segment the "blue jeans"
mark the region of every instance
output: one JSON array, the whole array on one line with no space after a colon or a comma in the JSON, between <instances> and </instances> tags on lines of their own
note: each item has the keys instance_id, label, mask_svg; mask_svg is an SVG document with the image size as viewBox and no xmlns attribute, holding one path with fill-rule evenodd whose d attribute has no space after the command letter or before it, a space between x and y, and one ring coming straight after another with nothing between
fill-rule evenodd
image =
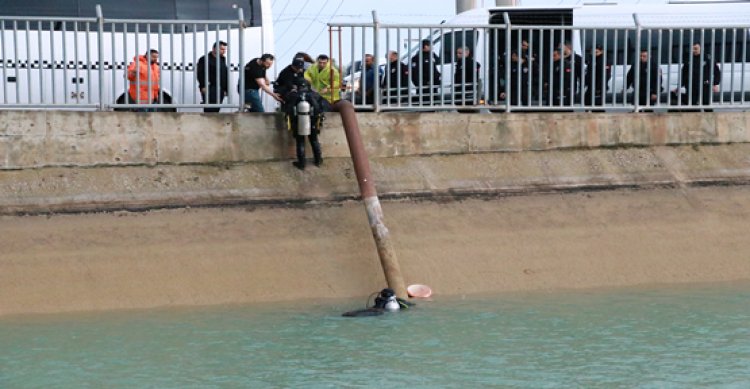
<instances>
[{"instance_id":1,"label":"blue jeans","mask_svg":"<svg viewBox=\"0 0 750 389\"><path fill-rule=\"evenodd\" d=\"M264 108L261 100L259 90L257 89L247 89L245 92L245 103L251 105L249 112L264 112Z\"/></svg>"}]
</instances>

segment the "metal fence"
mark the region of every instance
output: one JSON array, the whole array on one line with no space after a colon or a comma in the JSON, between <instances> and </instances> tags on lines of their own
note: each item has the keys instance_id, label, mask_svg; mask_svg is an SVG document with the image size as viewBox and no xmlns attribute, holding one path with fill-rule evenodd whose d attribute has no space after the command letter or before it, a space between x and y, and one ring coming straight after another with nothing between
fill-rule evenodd
<instances>
[{"instance_id":1,"label":"metal fence","mask_svg":"<svg viewBox=\"0 0 750 389\"><path fill-rule=\"evenodd\" d=\"M376 110L436 110L440 109L518 111L639 111L741 109L750 109L750 24L730 26L642 26L635 14L632 28L511 25L506 13L505 23L496 25L414 25L380 24L373 14L374 23L329 24L331 35L331 56L349 65L342 69L343 79L342 97L353 101L357 108Z\"/></svg>"},{"instance_id":2,"label":"metal fence","mask_svg":"<svg viewBox=\"0 0 750 389\"><path fill-rule=\"evenodd\" d=\"M244 78L241 64L245 63L244 52L245 40L243 10L238 8L238 20L144 20L110 19L104 17L98 5L96 18L31 17L0 17L0 69L3 81L0 91L0 108L132 110L165 110L209 108L217 111L222 108L239 109L244 106L244 94L237 92L244 89ZM214 46L220 47L225 42L231 53L225 57L209 55ZM211 82L225 76L224 88L210 88ZM203 67L209 68L199 74L200 58L204 56ZM151 61L151 51L158 51L158 59ZM208 88L203 94L198 84L206 84ZM222 67L228 70L222 74Z\"/></svg>"}]
</instances>

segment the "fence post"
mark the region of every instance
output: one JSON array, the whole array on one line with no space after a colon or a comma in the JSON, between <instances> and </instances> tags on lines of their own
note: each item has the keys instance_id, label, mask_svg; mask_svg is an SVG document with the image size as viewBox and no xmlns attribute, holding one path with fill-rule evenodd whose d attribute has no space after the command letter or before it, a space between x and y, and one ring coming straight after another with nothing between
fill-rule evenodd
<instances>
[{"instance_id":1,"label":"fence post","mask_svg":"<svg viewBox=\"0 0 750 389\"><path fill-rule=\"evenodd\" d=\"M508 13L506 11L503 15L506 26L505 46L504 55L505 69L504 76L505 80L504 84L505 96L505 105L506 103L505 112L507 113L511 112L510 77L511 70L510 67L510 58L511 36L511 25Z\"/></svg>"},{"instance_id":2,"label":"fence post","mask_svg":"<svg viewBox=\"0 0 750 389\"><path fill-rule=\"evenodd\" d=\"M238 12L239 22L238 27L239 39L239 62L238 66L239 76L239 83L240 87L239 94L239 103L238 112L243 112L245 103L245 91L246 87L245 83L248 81L244 79L244 67L245 63L244 50L244 34L245 26L243 9L238 7ZM262 51L260 55L264 54Z\"/></svg>"},{"instance_id":3,"label":"fence post","mask_svg":"<svg viewBox=\"0 0 750 389\"><path fill-rule=\"evenodd\" d=\"M640 76L641 78L640 69L640 60L641 32L641 25L637 14L633 12L633 17L636 27L636 51L634 55L634 63L633 67L635 67L633 89L633 105L634 107L633 112L638 112L640 103ZM649 54L648 62L652 60ZM650 96L647 96L647 102L649 98L650 100Z\"/></svg>"},{"instance_id":4,"label":"fence post","mask_svg":"<svg viewBox=\"0 0 750 389\"><path fill-rule=\"evenodd\" d=\"M374 9L372 12L373 22L373 41L374 45L373 52L374 81L373 90L373 106L374 112L380 112L380 83L379 64L380 60L379 45L379 29L380 31L379 22L377 17L377 13Z\"/></svg>"},{"instance_id":5,"label":"fence post","mask_svg":"<svg viewBox=\"0 0 750 389\"><path fill-rule=\"evenodd\" d=\"M96 7L96 11L98 26L97 32L98 54L98 66L99 88L99 111L103 111L105 109L104 94L104 65L103 56L104 46L103 42L104 22L103 14L101 6L97 4Z\"/></svg>"}]
</instances>

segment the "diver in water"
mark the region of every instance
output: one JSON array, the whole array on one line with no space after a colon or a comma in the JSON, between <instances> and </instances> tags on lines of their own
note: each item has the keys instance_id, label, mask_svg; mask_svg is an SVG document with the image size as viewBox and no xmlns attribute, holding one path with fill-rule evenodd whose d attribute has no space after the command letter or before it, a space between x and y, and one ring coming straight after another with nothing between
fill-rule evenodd
<instances>
[{"instance_id":1,"label":"diver in water","mask_svg":"<svg viewBox=\"0 0 750 389\"><path fill-rule=\"evenodd\" d=\"M362 309L344 313L343 316L350 317L375 316L381 315L387 312L395 312L412 307L416 304L400 298L396 296L394 290L390 288L386 288L377 293L373 306Z\"/></svg>"},{"instance_id":2,"label":"diver in water","mask_svg":"<svg viewBox=\"0 0 750 389\"><path fill-rule=\"evenodd\" d=\"M378 295L375 299L375 303L374 308L382 309L389 312L393 312L398 311L401 309L407 309L415 304L405 300L397 297L393 289L389 288L384 288Z\"/></svg>"}]
</instances>

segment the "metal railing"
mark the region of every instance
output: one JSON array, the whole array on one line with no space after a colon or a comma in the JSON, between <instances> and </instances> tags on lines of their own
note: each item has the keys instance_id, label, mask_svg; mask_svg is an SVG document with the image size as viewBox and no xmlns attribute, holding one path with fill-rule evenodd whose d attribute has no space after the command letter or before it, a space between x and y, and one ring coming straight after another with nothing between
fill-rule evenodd
<instances>
[{"instance_id":1,"label":"metal railing","mask_svg":"<svg viewBox=\"0 0 750 389\"><path fill-rule=\"evenodd\" d=\"M503 25L424 25L380 24L373 12L373 23L331 23L331 57L339 51L339 62L351 64L343 72L342 98L351 100L359 110L476 110L489 109L495 111L635 111L735 109L750 109L750 24L727 26L642 26L636 14L632 27L593 27L512 25L506 12ZM334 45L333 32L339 33L338 46Z\"/></svg>"},{"instance_id":2,"label":"metal railing","mask_svg":"<svg viewBox=\"0 0 750 389\"><path fill-rule=\"evenodd\" d=\"M245 61L244 15L240 7L237 20L138 20L105 18L97 5L97 18L33 17L0 17L0 71L3 81L0 90L0 109L40 109L157 110L240 109L244 106L244 74L242 65ZM226 42L231 54L226 57L209 55L215 45L219 47ZM152 62L149 55L153 49L158 53L159 59ZM198 84L206 84L206 93L201 93ZM202 62L206 70L201 74L197 74Z\"/></svg>"}]
</instances>

